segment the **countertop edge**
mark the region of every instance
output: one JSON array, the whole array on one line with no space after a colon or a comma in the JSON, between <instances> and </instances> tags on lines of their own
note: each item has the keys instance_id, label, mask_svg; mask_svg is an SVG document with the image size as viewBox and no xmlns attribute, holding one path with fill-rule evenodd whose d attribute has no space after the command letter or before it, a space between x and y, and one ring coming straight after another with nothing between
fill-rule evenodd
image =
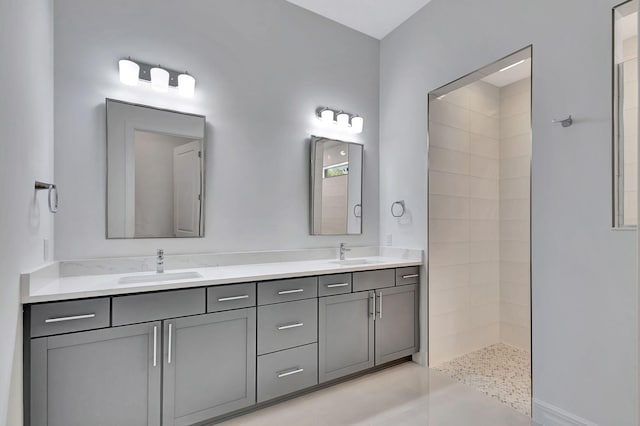
<instances>
[{"instance_id":1,"label":"countertop edge","mask_svg":"<svg viewBox=\"0 0 640 426\"><path fill-rule=\"evenodd\" d=\"M37 295L30 295L28 278L23 279L21 293L21 303L26 305L30 304L50 302L122 295L201 287L210 287L219 285L277 280L282 279L356 272L415 266L422 266L425 262L415 259L399 259L393 261L375 264L339 266L329 269L312 269L301 271L247 275L234 277L215 279L195 279L177 282L168 282L151 285L140 285L128 286L122 285L106 289L53 293Z\"/></svg>"}]
</instances>

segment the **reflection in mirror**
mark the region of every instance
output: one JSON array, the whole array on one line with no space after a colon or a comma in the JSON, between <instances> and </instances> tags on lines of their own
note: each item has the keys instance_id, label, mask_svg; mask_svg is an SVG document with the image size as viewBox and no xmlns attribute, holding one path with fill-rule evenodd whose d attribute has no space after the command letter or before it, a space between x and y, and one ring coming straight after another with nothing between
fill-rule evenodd
<instances>
[{"instance_id":1,"label":"reflection in mirror","mask_svg":"<svg viewBox=\"0 0 640 426\"><path fill-rule=\"evenodd\" d=\"M634 227L638 224L637 201L637 181L638 113L638 0L630 0L614 8L614 55L613 84L614 142L614 227Z\"/></svg>"},{"instance_id":2,"label":"reflection in mirror","mask_svg":"<svg viewBox=\"0 0 640 426\"><path fill-rule=\"evenodd\" d=\"M107 238L150 238L203 237L203 204L202 193L204 177L204 143L205 117L164 110L107 99Z\"/></svg>"},{"instance_id":3,"label":"reflection in mirror","mask_svg":"<svg viewBox=\"0 0 640 426\"><path fill-rule=\"evenodd\" d=\"M311 235L331 235L362 234L362 199L363 145L339 141L314 136L311 140L311 163L312 167L311 180Z\"/></svg>"}]
</instances>

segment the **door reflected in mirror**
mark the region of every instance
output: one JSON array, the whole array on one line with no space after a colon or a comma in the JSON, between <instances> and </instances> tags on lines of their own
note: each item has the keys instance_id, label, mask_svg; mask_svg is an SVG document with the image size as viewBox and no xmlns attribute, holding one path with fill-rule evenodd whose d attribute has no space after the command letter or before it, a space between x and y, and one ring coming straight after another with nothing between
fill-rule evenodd
<instances>
[{"instance_id":1,"label":"door reflected in mirror","mask_svg":"<svg viewBox=\"0 0 640 426\"><path fill-rule=\"evenodd\" d=\"M107 188L107 238L152 238L199 237L203 235L203 225L202 212L203 208L204 154L205 117L125 103L107 99L107 143L108 147Z\"/></svg>"},{"instance_id":2,"label":"door reflected in mirror","mask_svg":"<svg viewBox=\"0 0 640 426\"><path fill-rule=\"evenodd\" d=\"M311 140L311 162L312 166L311 181L311 235L337 235L362 234L362 183L363 161L363 146L359 144L346 142L313 136Z\"/></svg>"}]
</instances>

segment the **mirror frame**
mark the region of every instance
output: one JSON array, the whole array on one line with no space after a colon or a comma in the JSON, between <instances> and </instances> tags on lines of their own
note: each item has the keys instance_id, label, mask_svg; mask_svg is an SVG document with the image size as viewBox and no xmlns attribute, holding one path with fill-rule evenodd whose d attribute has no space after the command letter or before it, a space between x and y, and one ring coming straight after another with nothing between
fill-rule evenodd
<instances>
[{"instance_id":1,"label":"mirror frame","mask_svg":"<svg viewBox=\"0 0 640 426\"><path fill-rule=\"evenodd\" d=\"M105 183L105 239L110 240L178 239L201 238L205 237L205 217L206 167L207 135L206 126L207 128L206 116L198 114L162 108L110 98L105 98L105 152L106 156ZM109 116L108 112L110 103L122 104L127 106L136 107L163 112L203 119L202 144L202 157L201 162L202 166L201 175L200 225L199 235L191 237L166 237L168 236L145 237L109 236L109 137Z\"/></svg>"},{"instance_id":2,"label":"mirror frame","mask_svg":"<svg viewBox=\"0 0 640 426\"><path fill-rule=\"evenodd\" d=\"M309 198L309 226L311 236L349 236L362 235L364 231L363 213L364 183L364 144L354 142L350 142L326 137L312 135L310 139L310 175ZM360 158L361 160L360 183L360 231L357 233L347 233L325 234L315 232L314 227L314 188L316 179L314 167L315 163L316 146L318 142L322 142L324 141L332 141L357 146L361 148Z\"/></svg>"}]
</instances>

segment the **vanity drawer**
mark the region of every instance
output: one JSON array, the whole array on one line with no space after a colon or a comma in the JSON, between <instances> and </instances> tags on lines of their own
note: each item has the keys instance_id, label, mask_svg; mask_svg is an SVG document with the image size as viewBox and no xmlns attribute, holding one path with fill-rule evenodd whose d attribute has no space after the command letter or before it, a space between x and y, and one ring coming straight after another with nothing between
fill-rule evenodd
<instances>
[{"instance_id":1,"label":"vanity drawer","mask_svg":"<svg viewBox=\"0 0 640 426\"><path fill-rule=\"evenodd\" d=\"M123 296L113 297L112 302L112 313L114 326L160 320L165 319L200 314L205 313L205 288L192 289L171 291Z\"/></svg>"},{"instance_id":2,"label":"vanity drawer","mask_svg":"<svg viewBox=\"0 0 640 426\"><path fill-rule=\"evenodd\" d=\"M30 328L31 337L36 337L110 327L110 309L109 298L93 299L79 300L40 304L32 305L30 319L31 323Z\"/></svg>"},{"instance_id":3,"label":"vanity drawer","mask_svg":"<svg viewBox=\"0 0 640 426\"><path fill-rule=\"evenodd\" d=\"M419 266L411 266L413 267L396 268L396 285L400 285L415 284L419 283L420 278L419 275Z\"/></svg>"},{"instance_id":4,"label":"vanity drawer","mask_svg":"<svg viewBox=\"0 0 640 426\"><path fill-rule=\"evenodd\" d=\"M313 386L317 384L317 343L286 350L258 357L257 368L257 402L259 403Z\"/></svg>"},{"instance_id":5,"label":"vanity drawer","mask_svg":"<svg viewBox=\"0 0 640 426\"><path fill-rule=\"evenodd\" d=\"M384 270L380 270L357 272L353 272L353 291L357 292L396 286L395 285L395 269L386 269Z\"/></svg>"},{"instance_id":6,"label":"vanity drawer","mask_svg":"<svg viewBox=\"0 0 640 426\"><path fill-rule=\"evenodd\" d=\"M347 273L345 274L337 274L321 276L318 279L318 295L319 297L335 295L339 294L350 293L352 289L352 273Z\"/></svg>"},{"instance_id":7,"label":"vanity drawer","mask_svg":"<svg viewBox=\"0 0 640 426\"><path fill-rule=\"evenodd\" d=\"M317 299L311 299L258 307L258 328L257 349L259 355L306 344L317 342Z\"/></svg>"},{"instance_id":8,"label":"vanity drawer","mask_svg":"<svg viewBox=\"0 0 640 426\"><path fill-rule=\"evenodd\" d=\"M302 278L289 279L265 282L258 283L257 287L258 295L258 305L270 304L305 299L313 298L317 297L317 277L306 277Z\"/></svg>"},{"instance_id":9,"label":"vanity drawer","mask_svg":"<svg viewBox=\"0 0 640 426\"><path fill-rule=\"evenodd\" d=\"M236 309L256 306L256 283L247 283L245 284L224 285L207 288L207 312L212 312Z\"/></svg>"}]
</instances>

